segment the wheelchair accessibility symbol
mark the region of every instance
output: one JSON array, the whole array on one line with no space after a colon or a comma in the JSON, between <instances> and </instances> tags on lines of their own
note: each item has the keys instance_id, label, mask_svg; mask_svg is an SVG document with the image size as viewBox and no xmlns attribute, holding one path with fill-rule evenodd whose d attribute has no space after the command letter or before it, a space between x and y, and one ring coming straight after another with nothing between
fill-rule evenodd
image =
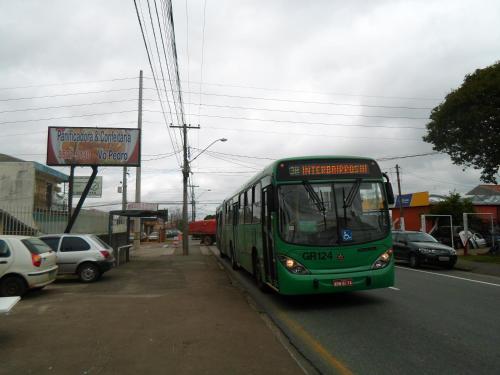
<instances>
[{"instance_id":1,"label":"wheelchair accessibility symbol","mask_svg":"<svg viewBox=\"0 0 500 375\"><path fill-rule=\"evenodd\" d=\"M352 241L353 239L352 234L352 230L347 229L343 229L342 232L342 240L345 241Z\"/></svg>"}]
</instances>

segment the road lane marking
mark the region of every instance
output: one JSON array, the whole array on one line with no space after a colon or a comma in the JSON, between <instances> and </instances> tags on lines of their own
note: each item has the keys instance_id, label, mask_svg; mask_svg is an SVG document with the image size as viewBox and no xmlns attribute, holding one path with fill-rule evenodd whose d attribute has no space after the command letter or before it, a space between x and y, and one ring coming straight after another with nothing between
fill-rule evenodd
<instances>
[{"instance_id":1,"label":"road lane marking","mask_svg":"<svg viewBox=\"0 0 500 375\"><path fill-rule=\"evenodd\" d=\"M500 284L493 283L482 281L466 278L450 275L449 275L427 271L420 270L409 268L397 266L395 267L398 268L412 271L424 273L441 276L446 277L463 280L472 282L482 284L500 287Z\"/></svg>"},{"instance_id":2,"label":"road lane marking","mask_svg":"<svg viewBox=\"0 0 500 375\"><path fill-rule=\"evenodd\" d=\"M391 287L393 286L389 287L389 289L396 290L396 291L400 291L400 289L395 287Z\"/></svg>"},{"instance_id":3,"label":"road lane marking","mask_svg":"<svg viewBox=\"0 0 500 375\"><path fill-rule=\"evenodd\" d=\"M352 371L338 359L334 356L326 349L316 340L301 326L296 321L289 317L285 313L281 312L277 312L279 319L285 323L294 333L297 336L308 346L314 351L322 357L327 363L338 371L342 375L353 375Z\"/></svg>"}]
</instances>

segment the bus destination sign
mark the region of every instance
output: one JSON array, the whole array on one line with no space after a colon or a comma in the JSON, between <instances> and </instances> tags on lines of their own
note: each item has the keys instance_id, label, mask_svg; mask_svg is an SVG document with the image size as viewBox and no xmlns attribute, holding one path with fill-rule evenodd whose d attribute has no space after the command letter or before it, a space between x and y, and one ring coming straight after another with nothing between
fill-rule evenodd
<instances>
[{"instance_id":1,"label":"bus destination sign","mask_svg":"<svg viewBox=\"0 0 500 375\"><path fill-rule=\"evenodd\" d=\"M287 161L281 162L278 166L277 178L281 180L321 179L334 178L348 178L352 177L356 178L363 177L380 177L381 173L375 162L366 160L321 160L305 161L302 160L298 161Z\"/></svg>"}]
</instances>

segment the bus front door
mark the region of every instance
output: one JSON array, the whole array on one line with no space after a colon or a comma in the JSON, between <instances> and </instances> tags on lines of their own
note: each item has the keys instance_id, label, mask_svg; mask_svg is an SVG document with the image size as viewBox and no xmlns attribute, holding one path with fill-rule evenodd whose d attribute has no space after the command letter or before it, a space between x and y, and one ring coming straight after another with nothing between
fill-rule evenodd
<instances>
[{"instance_id":1,"label":"bus front door","mask_svg":"<svg viewBox=\"0 0 500 375\"><path fill-rule=\"evenodd\" d=\"M277 286L276 267L275 261L274 244L272 232L272 227L271 212L273 208L273 191L272 186L269 186L262 189L262 233L264 265L265 268L266 278L273 285Z\"/></svg>"}]
</instances>

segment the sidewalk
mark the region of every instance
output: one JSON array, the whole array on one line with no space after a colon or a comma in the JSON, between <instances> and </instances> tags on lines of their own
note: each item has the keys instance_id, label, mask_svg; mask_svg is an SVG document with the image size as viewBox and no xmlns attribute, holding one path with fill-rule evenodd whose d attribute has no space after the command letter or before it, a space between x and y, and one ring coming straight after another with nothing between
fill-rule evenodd
<instances>
[{"instance_id":1,"label":"sidewalk","mask_svg":"<svg viewBox=\"0 0 500 375\"><path fill-rule=\"evenodd\" d=\"M500 277L500 264L490 263L477 262L464 260L459 257L456 264L454 269L476 273Z\"/></svg>"},{"instance_id":2,"label":"sidewalk","mask_svg":"<svg viewBox=\"0 0 500 375\"><path fill-rule=\"evenodd\" d=\"M301 370L259 315L248 303L245 296L235 287L212 254L202 254L198 245L191 246L189 256L178 255L182 249L165 248L160 245L146 244L131 257L131 262L109 272L98 283L82 284L75 280L61 280L39 292L28 294L16 307L0 329L0 344L3 359L0 374L34 373L39 374L279 374L303 374Z\"/></svg>"}]
</instances>

